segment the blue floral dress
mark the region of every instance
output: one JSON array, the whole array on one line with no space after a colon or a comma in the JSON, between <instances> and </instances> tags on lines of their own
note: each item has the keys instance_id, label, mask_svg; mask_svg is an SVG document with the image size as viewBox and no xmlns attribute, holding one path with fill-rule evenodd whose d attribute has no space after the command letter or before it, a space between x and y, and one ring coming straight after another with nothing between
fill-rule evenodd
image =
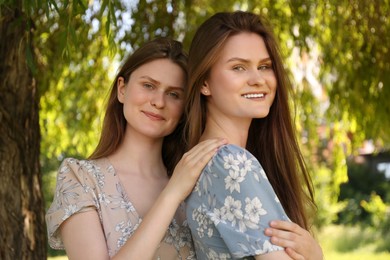
<instances>
[{"instance_id":1,"label":"blue floral dress","mask_svg":"<svg viewBox=\"0 0 390 260\"><path fill-rule=\"evenodd\" d=\"M50 207L46 215L46 220L50 246L55 249L65 249L58 230L61 224L67 219L75 214L88 211L96 211L99 216L106 239L108 251L111 257L115 255L119 250L134 233L138 227L142 220L125 191L113 167L107 158L95 160L80 160L69 158L63 161L58 171L56 189L53 202ZM185 217L185 207L183 203L177 211L164 237L156 251L153 259L163 260L190 259L196 259L190 232Z\"/></svg>"},{"instance_id":2,"label":"blue floral dress","mask_svg":"<svg viewBox=\"0 0 390 260\"><path fill-rule=\"evenodd\" d=\"M283 248L272 244L269 238L264 233L264 229L269 226L271 220L289 220L276 195L259 161L248 151L238 146L230 144L221 147L217 153L204 169L192 193L188 198L186 211L187 219L194 241L197 259L201 260L208 259L239 259L259 255L278 250L283 250Z\"/></svg>"}]
</instances>

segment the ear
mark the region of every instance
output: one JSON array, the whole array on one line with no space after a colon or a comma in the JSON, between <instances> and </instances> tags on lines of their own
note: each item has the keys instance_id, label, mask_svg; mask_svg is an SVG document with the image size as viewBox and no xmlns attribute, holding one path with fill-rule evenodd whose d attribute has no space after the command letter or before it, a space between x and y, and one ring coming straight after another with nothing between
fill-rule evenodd
<instances>
[{"instance_id":1,"label":"ear","mask_svg":"<svg viewBox=\"0 0 390 260\"><path fill-rule=\"evenodd\" d=\"M203 84L203 86L201 88L201 93L205 96L210 96L211 94L211 92L208 84L206 80Z\"/></svg>"},{"instance_id":2,"label":"ear","mask_svg":"<svg viewBox=\"0 0 390 260\"><path fill-rule=\"evenodd\" d=\"M124 103L125 85L126 87L125 83L125 79L122 77L118 77L116 85L117 85L117 96L118 100L120 103Z\"/></svg>"}]
</instances>

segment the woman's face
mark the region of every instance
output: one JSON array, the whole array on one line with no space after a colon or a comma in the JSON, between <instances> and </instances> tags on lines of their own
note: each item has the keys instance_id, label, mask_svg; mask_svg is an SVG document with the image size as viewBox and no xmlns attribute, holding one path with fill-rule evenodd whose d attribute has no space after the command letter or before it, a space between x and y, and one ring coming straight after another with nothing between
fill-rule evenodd
<instances>
[{"instance_id":1,"label":"woman's face","mask_svg":"<svg viewBox=\"0 0 390 260\"><path fill-rule=\"evenodd\" d=\"M123 78L119 78L117 83L118 93L118 99L124 106L124 115L127 121L127 126L126 131L133 130L143 135L154 138L161 138L168 135L173 132L183 112L185 75L184 72L180 66L167 59L157 59L142 65L131 74L127 83L125 83Z\"/></svg>"},{"instance_id":2,"label":"woman's face","mask_svg":"<svg viewBox=\"0 0 390 260\"><path fill-rule=\"evenodd\" d=\"M266 48L263 38L256 33L243 32L228 38L216 62L212 67L209 76L201 90L204 95L208 96L207 101L209 114L222 118L224 117L245 119L262 118L266 117L274 100L277 86L277 81L273 70L272 61Z\"/></svg>"}]
</instances>

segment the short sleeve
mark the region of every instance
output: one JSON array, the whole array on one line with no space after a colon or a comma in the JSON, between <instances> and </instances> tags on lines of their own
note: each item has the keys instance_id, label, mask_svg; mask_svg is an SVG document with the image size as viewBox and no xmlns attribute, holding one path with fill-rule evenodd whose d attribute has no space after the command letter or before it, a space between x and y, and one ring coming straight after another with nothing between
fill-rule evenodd
<instances>
[{"instance_id":1,"label":"short sleeve","mask_svg":"<svg viewBox=\"0 0 390 260\"><path fill-rule=\"evenodd\" d=\"M212 253L224 253L220 248L226 247L229 253L234 257L239 258L263 254L274 251L284 249L271 243L269 237L264 234L264 229L269 226L270 220L289 220L283 209L258 160L246 150L234 145L227 145L222 147L206 167L192 195L199 198L194 198L193 204L192 219L198 219L195 233L198 238L205 241L197 244L204 248L214 248ZM214 246L219 243L219 246Z\"/></svg>"},{"instance_id":2,"label":"short sleeve","mask_svg":"<svg viewBox=\"0 0 390 260\"><path fill-rule=\"evenodd\" d=\"M55 249L64 249L64 248L58 229L61 224L67 219L74 214L91 210L96 210L97 205L96 200L96 196L94 188L94 184L91 175L92 169L88 161L81 161L71 158L67 158L62 163L57 174L57 179L56 188L52 204L51 205L46 214L46 221L50 246Z\"/></svg>"}]
</instances>

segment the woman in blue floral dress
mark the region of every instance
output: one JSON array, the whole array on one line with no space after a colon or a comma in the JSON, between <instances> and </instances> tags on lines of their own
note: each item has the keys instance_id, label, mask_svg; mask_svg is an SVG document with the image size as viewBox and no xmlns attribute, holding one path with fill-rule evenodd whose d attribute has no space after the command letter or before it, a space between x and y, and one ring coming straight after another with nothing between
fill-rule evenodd
<instances>
[{"instance_id":1,"label":"woman in blue floral dress","mask_svg":"<svg viewBox=\"0 0 390 260\"><path fill-rule=\"evenodd\" d=\"M184 90L187 78L186 70L187 58L179 42L162 38L147 43L129 56L121 68L112 85L99 144L88 160L81 160L70 158L65 159L58 171L57 184L53 203L47 213L46 218L50 245L57 249L65 249L70 259L159 259L164 260L195 259L193 245L182 202L192 190L201 171L216 150L225 141L218 139L210 140L201 143L185 154L179 162L184 151L177 144L180 140L183 122Z\"/></svg>"},{"instance_id":2,"label":"woman in blue floral dress","mask_svg":"<svg viewBox=\"0 0 390 260\"><path fill-rule=\"evenodd\" d=\"M219 137L229 139L229 144L221 147L204 169L194 190L187 200L187 219L192 233L198 259L244 259L248 258L263 259L322 259L322 249L310 233L310 224L308 211L315 208L310 177L306 169L295 135L289 108L288 94L291 87L276 42L264 20L256 14L238 11L230 13L217 13L203 23L198 29L191 44L189 55L189 80L188 99L185 110L189 119L186 131L189 135L189 148L204 140ZM269 227L272 222L274 228Z\"/></svg>"}]
</instances>

